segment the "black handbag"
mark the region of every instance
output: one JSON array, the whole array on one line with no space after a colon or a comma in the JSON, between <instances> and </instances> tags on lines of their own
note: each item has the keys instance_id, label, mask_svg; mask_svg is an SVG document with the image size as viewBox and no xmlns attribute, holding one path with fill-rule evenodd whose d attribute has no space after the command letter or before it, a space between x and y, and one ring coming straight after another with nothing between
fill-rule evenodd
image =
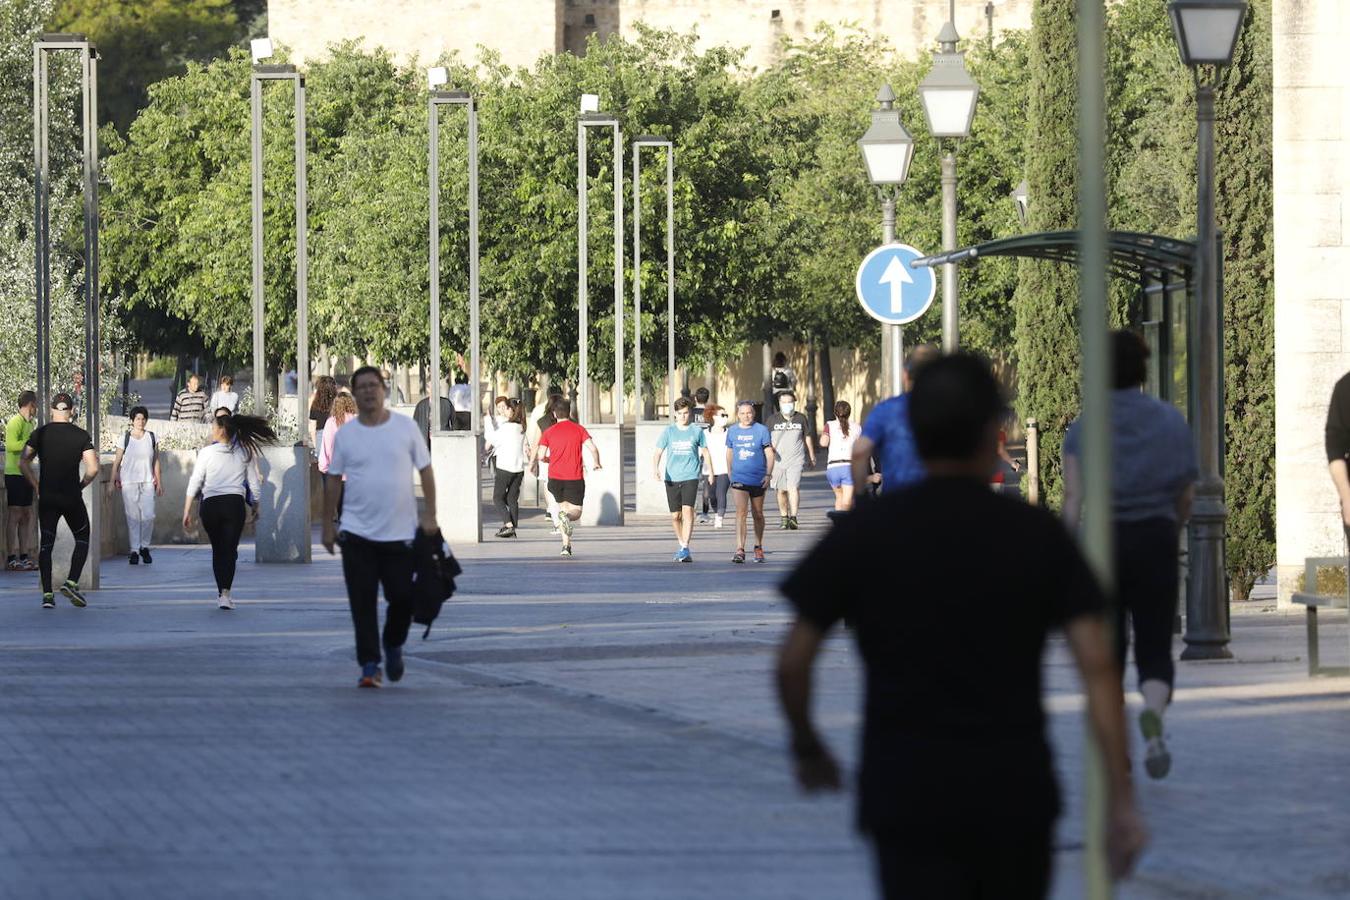
<instances>
[{"instance_id":1,"label":"black handbag","mask_svg":"<svg viewBox=\"0 0 1350 900\"><path fill-rule=\"evenodd\" d=\"M463 571L439 531L429 534L419 528L414 539L413 548L415 558L413 592L414 613L413 622L426 626L423 641L429 636L432 625L439 615L442 605L453 595L456 588L455 580Z\"/></svg>"}]
</instances>

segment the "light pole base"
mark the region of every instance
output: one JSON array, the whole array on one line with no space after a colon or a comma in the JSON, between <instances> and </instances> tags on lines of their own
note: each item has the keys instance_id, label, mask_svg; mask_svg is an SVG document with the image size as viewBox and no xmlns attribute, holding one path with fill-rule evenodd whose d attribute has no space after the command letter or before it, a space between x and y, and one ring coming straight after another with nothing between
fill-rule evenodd
<instances>
[{"instance_id":1,"label":"light pole base","mask_svg":"<svg viewBox=\"0 0 1350 900\"><path fill-rule=\"evenodd\" d=\"M1233 659L1234 657L1226 642L1217 642L1213 643L1187 643L1180 656L1181 661L1223 660Z\"/></svg>"}]
</instances>

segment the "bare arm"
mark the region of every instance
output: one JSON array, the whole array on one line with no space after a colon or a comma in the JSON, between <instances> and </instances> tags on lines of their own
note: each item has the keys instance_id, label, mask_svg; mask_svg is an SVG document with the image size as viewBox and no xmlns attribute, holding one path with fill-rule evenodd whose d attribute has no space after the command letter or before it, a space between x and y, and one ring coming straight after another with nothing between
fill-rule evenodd
<instances>
[{"instance_id":1,"label":"bare arm","mask_svg":"<svg viewBox=\"0 0 1350 900\"><path fill-rule=\"evenodd\" d=\"M427 533L434 533L438 528L436 513L436 490L433 470L430 464L423 468L419 472L425 503L425 508L421 517L421 529Z\"/></svg>"},{"instance_id":2,"label":"bare arm","mask_svg":"<svg viewBox=\"0 0 1350 900\"><path fill-rule=\"evenodd\" d=\"M588 448L592 456L593 461L592 470L600 470L602 467L600 455L598 449L593 440L588 439L585 443L585 447Z\"/></svg>"},{"instance_id":3,"label":"bare arm","mask_svg":"<svg viewBox=\"0 0 1350 900\"><path fill-rule=\"evenodd\" d=\"M1329 472L1338 495L1343 521L1346 525L1350 525L1350 470L1345 459L1334 459L1329 464Z\"/></svg>"},{"instance_id":4,"label":"bare arm","mask_svg":"<svg viewBox=\"0 0 1350 900\"><path fill-rule=\"evenodd\" d=\"M855 490L860 492L869 482L870 476L870 461L876 448L875 442L863 435L859 435L854 445L851 462L852 478L855 486Z\"/></svg>"},{"instance_id":5,"label":"bare arm","mask_svg":"<svg viewBox=\"0 0 1350 900\"><path fill-rule=\"evenodd\" d=\"M662 478L661 461L664 451L663 449L657 449L654 454L653 459L653 467L654 477L659 480Z\"/></svg>"},{"instance_id":6,"label":"bare arm","mask_svg":"<svg viewBox=\"0 0 1350 900\"><path fill-rule=\"evenodd\" d=\"M1108 792L1107 833L1107 850L1113 876L1118 878L1127 875L1147 841L1147 834L1136 806L1130 776L1121 677L1108 637L1106 624L1100 616L1084 615L1071 620L1065 627L1066 636L1086 692L1089 724L1103 762Z\"/></svg>"},{"instance_id":7,"label":"bare arm","mask_svg":"<svg viewBox=\"0 0 1350 900\"><path fill-rule=\"evenodd\" d=\"M780 703L790 731L790 748L795 761L797 780L807 791L825 788L836 789L840 787L839 771L828 749L816 732L811 716L812 669L825 635L821 629L799 618L793 625L780 649L777 670L777 684Z\"/></svg>"},{"instance_id":8,"label":"bare arm","mask_svg":"<svg viewBox=\"0 0 1350 900\"><path fill-rule=\"evenodd\" d=\"M99 457L96 451L90 449L84 451L82 455L82 460L84 464L85 474L81 484L81 489L97 481L101 472L101 465Z\"/></svg>"},{"instance_id":9,"label":"bare arm","mask_svg":"<svg viewBox=\"0 0 1350 900\"><path fill-rule=\"evenodd\" d=\"M37 492L39 486L39 482L33 468L32 463L35 457L35 452L31 446L25 446L20 458L20 468L21 472Z\"/></svg>"},{"instance_id":10,"label":"bare arm","mask_svg":"<svg viewBox=\"0 0 1350 900\"><path fill-rule=\"evenodd\" d=\"M116 450L113 464L111 472L111 481L115 488L121 488L120 479L120 468L123 460L124 450L120 448ZM158 464L156 460L155 467L156 471L155 477L158 481Z\"/></svg>"}]
</instances>

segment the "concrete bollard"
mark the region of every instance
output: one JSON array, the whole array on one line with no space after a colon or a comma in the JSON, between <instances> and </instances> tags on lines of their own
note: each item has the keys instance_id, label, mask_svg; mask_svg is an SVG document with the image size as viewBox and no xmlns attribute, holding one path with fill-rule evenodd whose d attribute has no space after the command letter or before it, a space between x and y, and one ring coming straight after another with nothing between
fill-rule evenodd
<instances>
[{"instance_id":1,"label":"concrete bollard","mask_svg":"<svg viewBox=\"0 0 1350 900\"><path fill-rule=\"evenodd\" d=\"M311 536L310 482L313 457L308 447L298 445L291 447L266 447L255 461L258 466L262 488L255 539L255 561L259 563L311 563Z\"/></svg>"},{"instance_id":2,"label":"concrete bollard","mask_svg":"<svg viewBox=\"0 0 1350 900\"><path fill-rule=\"evenodd\" d=\"M657 441L669 425L665 420L639 422L636 426L635 459L636 487L636 511L638 515L669 515L664 480L654 477L652 460L656 452Z\"/></svg>"},{"instance_id":3,"label":"concrete bollard","mask_svg":"<svg viewBox=\"0 0 1350 900\"><path fill-rule=\"evenodd\" d=\"M609 424L586 425L600 455L602 468L599 472L588 468L585 472L586 494L580 525L622 526L624 522L623 494L624 490L624 469L622 451L622 426ZM583 452L583 465L590 466L588 455Z\"/></svg>"},{"instance_id":4,"label":"concrete bollard","mask_svg":"<svg viewBox=\"0 0 1350 900\"><path fill-rule=\"evenodd\" d=\"M480 463L483 445L481 437L468 431L434 432L431 437L431 456L436 485L436 517L443 536L450 544L480 543L482 538L481 475Z\"/></svg>"}]
</instances>

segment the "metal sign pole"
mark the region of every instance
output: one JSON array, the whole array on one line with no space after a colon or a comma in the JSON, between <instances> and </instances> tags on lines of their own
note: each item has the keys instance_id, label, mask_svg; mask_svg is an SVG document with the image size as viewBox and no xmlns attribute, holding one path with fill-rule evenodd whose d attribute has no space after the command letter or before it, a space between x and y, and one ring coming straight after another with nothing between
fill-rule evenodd
<instances>
[{"instance_id":1,"label":"metal sign pole","mask_svg":"<svg viewBox=\"0 0 1350 900\"><path fill-rule=\"evenodd\" d=\"M441 341L440 308L439 219L439 104L434 93L429 101L429 215L430 353L430 374L428 388L428 411L430 432L435 433L441 430L440 397Z\"/></svg>"},{"instance_id":2,"label":"metal sign pole","mask_svg":"<svg viewBox=\"0 0 1350 900\"><path fill-rule=\"evenodd\" d=\"M640 136L633 144L632 150L633 230L634 312L634 409L635 421L640 422L645 420L641 371L641 214L640 187L640 168L641 148L644 144L644 139Z\"/></svg>"},{"instance_id":3,"label":"metal sign pole","mask_svg":"<svg viewBox=\"0 0 1350 900\"><path fill-rule=\"evenodd\" d=\"M624 329L623 314L624 310L623 245L622 143L620 126L616 120L613 124L613 210L614 232L614 282L613 287L615 330L614 335L614 382L612 390L612 401L616 426L624 423Z\"/></svg>"},{"instance_id":4,"label":"metal sign pole","mask_svg":"<svg viewBox=\"0 0 1350 900\"><path fill-rule=\"evenodd\" d=\"M307 277L308 273L307 244L307 154L305 81L303 77L297 77L295 83L295 163L296 217L297 363L297 423L300 427L299 443L307 445L308 429L304 426L308 418L309 370Z\"/></svg>"},{"instance_id":5,"label":"metal sign pole","mask_svg":"<svg viewBox=\"0 0 1350 900\"><path fill-rule=\"evenodd\" d=\"M265 411L264 329L263 217L262 142L262 83L255 65L250 81L251 119L252 257L252 302L253 414L261 417Z\"/></svg>"},{"instance_id":6,"label":"metal sign pole","mask_svg":"<svg viewBox=\"0 0 1350 900\"><path fill-rule=\"evenodd\" d=\"M480 355L479 241L478 125L476 104L473 98L468 98L466 105L468 114L469 172L469 286L470 312L470 364L471 368L470 383L474 392L471 415L471 431L476 435L481 433L481 403L479 380L481 372Z\"/></svg>"},{"instance_id":7,"label":"metal sign pole","mask_svg":"<svg viewBox=\"0 0 1350 900\"><path fill-rule=\"evenodd\" d=\"M666 238L668 322L668 376L671 386L670 408L673 415L675 390L674 385L675 359L675 291L674 248L673 160L674 154L673 143L666 143L666 152L667 233Z\"/></svg>"},{"instance_id":8,"label":"metal sign pole","mask_svg":"<svg viewBox=\"0 0 1350 900\"><path fill-rule=\"evenodd\" d=\"M589 423L588 322L588 271L587 242L588 220L588 191L586 166L587 148L586 124L579 122L577 134L578 156L578 334L579 347L577 392L577 408L573 410L579 422Z\"/></svg>"}]
</instances>

